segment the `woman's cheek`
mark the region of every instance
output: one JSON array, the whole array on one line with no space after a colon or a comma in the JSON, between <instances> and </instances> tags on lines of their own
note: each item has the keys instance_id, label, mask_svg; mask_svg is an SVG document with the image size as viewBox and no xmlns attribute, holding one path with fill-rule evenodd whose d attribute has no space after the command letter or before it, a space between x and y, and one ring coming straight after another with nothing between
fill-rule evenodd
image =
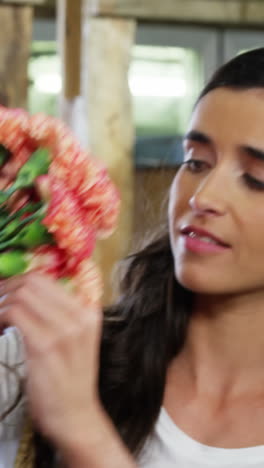
<instances>
[{"instance_id":1,"label":"woman's cheek","mask_svg":"<svg viewBox=\"0 0 264 468\"><path fill-rule=\"evenodd\" d=\"M184 174L179 170L175 177L171 187L170 193L169 204L169 210L170 216L181 215L187 211L189 206L189 202L192 196L193 192L192 188L189 182Z\"/></svg>"}]
</instances>

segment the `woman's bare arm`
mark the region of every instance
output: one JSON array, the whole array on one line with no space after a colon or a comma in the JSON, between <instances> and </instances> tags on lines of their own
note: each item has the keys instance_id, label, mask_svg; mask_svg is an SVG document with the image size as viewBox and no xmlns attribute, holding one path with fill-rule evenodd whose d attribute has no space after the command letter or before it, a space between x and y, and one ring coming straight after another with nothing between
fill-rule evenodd
<instances>
[{"instance_id":1,"label":"woman's bare arm","mask_svg":"<svg viewBox=\"0 0 264 468\"><path fill-rule=\"evenodd\" d=\"M102 414L102 418L97 416L93 433L88 435L86 431L76 439L73 445L69 444L64 452L64 458L67 468L137 468L137 465L117 434L110 420L106 418L105 414Z\"/></svg>"},{"instance_id":2,"label":"woman's bare arm","mask_svg":"<svg viewBox=\"0 0 264 468\"><path fill-rule=\"evenodd\" d=\"M98 391L99 353L103 319L101 310L86 310L76 297L72 296L59 284L48 277L37 273L29 273L0 282L0 325L11 324L18 328L22 334L25 347L27 377L25 387L32 419L44 436L51 440L69 468L135 468L136 466L101 404Z\"/></svg>"}]
</instances>

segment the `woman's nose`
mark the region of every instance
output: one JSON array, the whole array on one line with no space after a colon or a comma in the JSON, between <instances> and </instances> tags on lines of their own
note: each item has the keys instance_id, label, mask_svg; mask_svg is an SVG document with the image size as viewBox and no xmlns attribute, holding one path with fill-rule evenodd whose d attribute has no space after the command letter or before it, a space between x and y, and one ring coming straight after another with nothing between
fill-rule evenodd
<instances>
[{"instance_id":1,"label":"woman's nose","mask_svg":"<svg viewBox=\"0 0 264 468\"><path fill-rule=\"evenodd\" d=\"M208 181L198 188L189 201L189 204L194 214L198 216L210 215L215 216L220 216L224 214L226 210L225 193L225 187L211 180L211 182Z\"/></svg>"}]
</instances>

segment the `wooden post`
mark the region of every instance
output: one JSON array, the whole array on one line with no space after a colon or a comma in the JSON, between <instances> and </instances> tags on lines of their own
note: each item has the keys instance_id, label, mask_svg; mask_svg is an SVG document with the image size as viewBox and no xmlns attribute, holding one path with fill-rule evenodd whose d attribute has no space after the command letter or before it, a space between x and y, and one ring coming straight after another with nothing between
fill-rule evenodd
<instances>
[{"instance_id":1,"label":"wooden post","mask_svg":"<svg viewBox=\"0 0 264 468\"><path fill-rule=\"evenodd\" d=\"M26 107L27 90L28 84L27 68L30 49L32 30L32 8L29 6L0 5L0 95L0 104L11 107Z\"/></svg>"},{"instance_id":2,"label":"wooden post","mask_svg":"<svg viewBox=\"0 0 264 468\"><path fill-rule=\"evenodd\" d=\"M133 158L132 153L133 149L134 129L132 114L131 98L128 85L128 72L132 48L134 41L135 24L133 20L102 18L91 19L88 15L84 20L83 55L83 92L85 97L87 116L88 116L87 125L89 144L93 153L104 160L114 181L119 189L122 202L121 207L121 213L117 230L111 238L101 243L99 250L99 262L104 273L105 287L105 302L110 302L112 296L111 277L114 265L127 254L131 243L133 222L134 180Z\"/></svg>"},{"instance_id":3,"label":"wooden post","mask_svg":"<svg viewBox=\"0 0 264 468\"><path fill-rule=\"evenodd\" d=\"M61 110L61 115L72 128L83 145L94 155L103 160L107 167L113 180L119 189L122 201L122 208L117 231L109 240L101 241L98 247L96 256L104 276L105 290L104 303L110 303L112 296L111 276L115 263L127 254L131 239L132 231L133 203L133 165L132 158L133 136L133 127L131 107L131 100L128 85L128 70L134 38L135 24L134 20L102 18L91 18L86 9L85 0L83 0L81 40L81 51L80 70L75 70L71 78L64 75L72 72L72 62L80 47L79 36L75 35L75 43L70 45L69 39L64 42L65 32L76 30L77 26L71 23L75 21L73 14L67 14L67 4L73 0L58 0L59 37L63 52L64 84L73 79L70 86L64 85L64 92Z\"/></svg>"},{"instance_id":4,"label":"wooden post","mask_svg":"<svg viewBox=\"0 0 264 468\"><path fill-rule=\"evenodd\" d=\"M60 0L58 3L59 29L60 49L63 59L62 66L63 70L63 95L67 100L71 100L80 95L80 74L81 64L80 60L81 48L81 0Z\"/></svg>"}]
</instances>

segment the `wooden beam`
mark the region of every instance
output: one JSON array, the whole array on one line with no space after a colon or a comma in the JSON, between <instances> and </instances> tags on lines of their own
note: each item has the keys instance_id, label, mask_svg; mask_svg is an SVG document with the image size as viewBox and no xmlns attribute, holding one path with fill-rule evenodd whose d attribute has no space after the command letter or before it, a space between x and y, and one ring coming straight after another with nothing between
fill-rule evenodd
<instances>
[{"instance_id":1,"label":"wooden beam","mask_svg":"<svg viewBox=\"0 0 264 468\"><path fill-rule=\"evenodd\" d=\"M32 37L32 16L33 8L29 6L22 6L0 5L0 96L0 104L10 107L26 107L27 103L28 74L27 72L28 62Z\"/></svg>"},{"instance_id":2,"label":"wooden beam","mask_svg":"<svg viewBox=\"0 0 264 468\"><path fill-rule=\"evenodd\" d=\"M186 22L207 23L219 24L224 25L228 24L263 25L264 17L264 2L257 0L88 0L86 3L87 13L93 16L103 16L126 17L145 20Z\"/></svg>"},{"instance_id":3,"label":"wooden beam","mask_svg":"<svg viewBox=\"0 0 264 468\"><path fill-rule=\"evenodd\" d=\"M69 0L57 0L58 10L57 16L59 43L62 60L64 83L60 109L60 115L69 125L79 140L82 146L87 148L94 156L103 160L121 195L121 211L118 228L114 234L108 239L99 243L97 248L96 257L103 273L104 285L104 304L111 303L113 292L111 277L114 265L128 253L132 236L134 187L133 180L133 156L134 128L133 124L131 95L128 85L128 72L134 40L136 21L118 18L92 18L89 14L85 15L85 0Z\"/></svg>"},{"instance_id":4,"label":"wooden beam","mask_svg":"<svg viewBox=\"0 0 264 468\"><path fill-rule=\"evenodd\" d=\"M81 58L81 0L58 0L58 21L60 49L62 58L63 74L63 93L66 99L73 99L80 94L80 80Z\"/></svg>"},{"instance_id":5,"label":"wooden beam","mask_svg":"<svg viewBox=\"0 0 264 468\"><path fill-rule=\"evenodd\" d=\"M46 0L0 0L0 6L1 4L18 5L29 5L33 6L38 5L42 5L46 3Z\"/></svg>"},{"instance_id":6,"label":"wooden beam","mask_svg":"<svg viewBox=\"0 0 264 468\"><path fill-rule=\"evenodd\" d=\"M132 20L107 18L91 18L83 16L82 88L86 118L85 133L88 137L88 147L95 156L103 160L106 165L113 180L118 188L121 198L121 211L117 230L110 238L100 243L97 250L97 258L103 272L104 284L104 303L110 303L113 297L113 280L112 275L114 265L128 253L132 237L133 227L134 186L133 151L134 132L131 95L128 84L128 73L134 41L136 23Z\"/></svg>"},{"instance_id":7,"label":"wooden beam","mask_svg":"<svg viewBox=\"0 0 264 468\"><path fill-rule=\"evenodd\" d=\"M37 18L50 18L55 19L56 17L56 0L48 0L44 1L42 0L42 3L38 4L35 5L34 10L34 17Z\"/></svg>"}]
</instances>

